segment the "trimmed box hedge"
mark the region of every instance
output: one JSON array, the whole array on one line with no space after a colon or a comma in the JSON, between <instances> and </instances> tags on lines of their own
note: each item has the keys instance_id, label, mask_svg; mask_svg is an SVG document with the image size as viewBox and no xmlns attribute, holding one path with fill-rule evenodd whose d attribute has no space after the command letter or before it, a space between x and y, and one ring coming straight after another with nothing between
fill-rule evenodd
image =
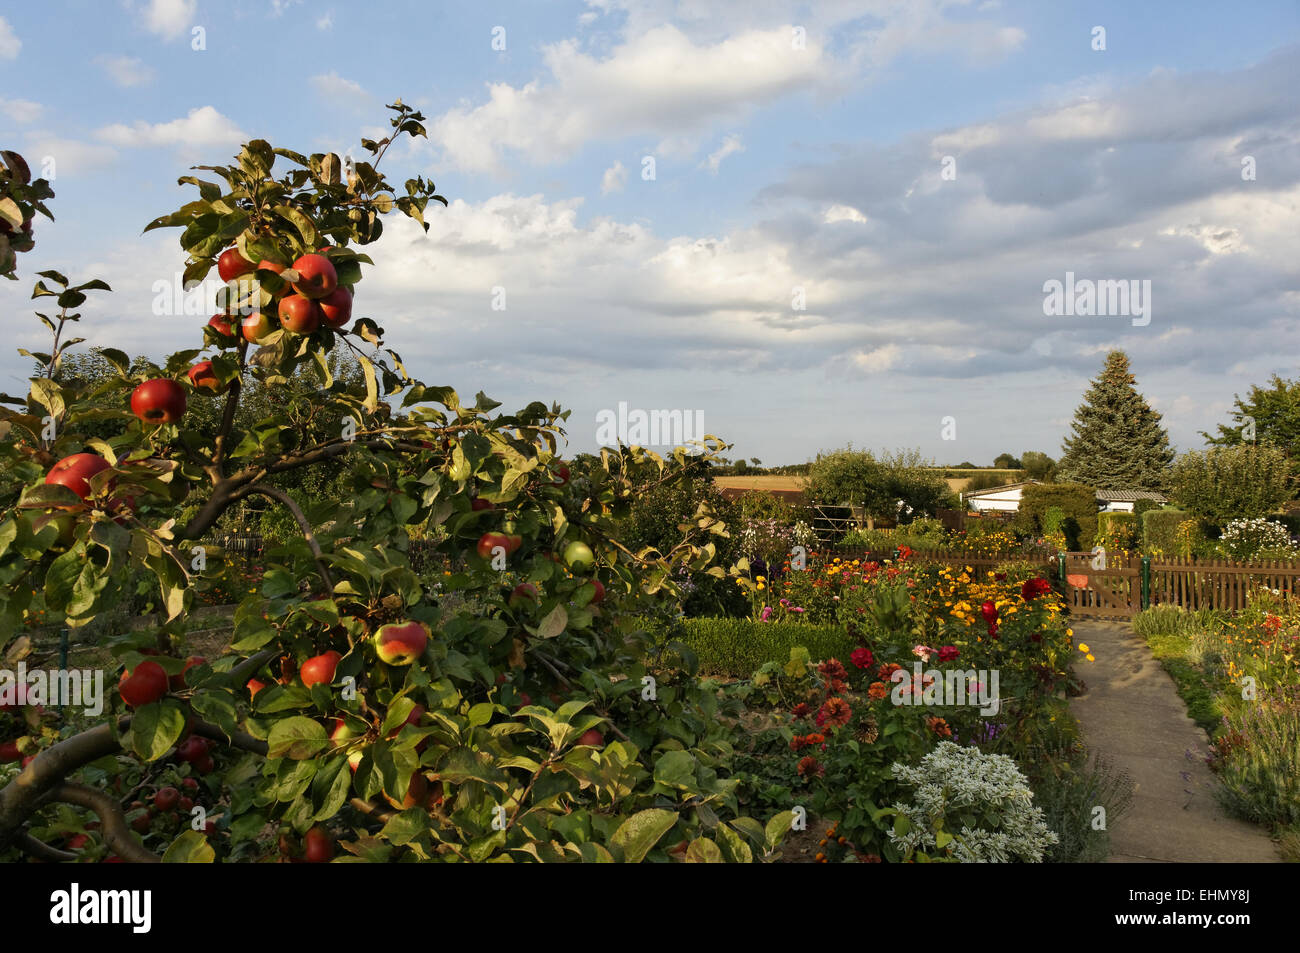
<instances>
[{"instance_id":1,"label":"trimmed box hedge","mask_svg":"<svg viewBox=\"0 0 1300 953\"><path fill-rule=\"evenodd\" d=\"M1183 510L1172 508L1150 510L1142 514L1141 521L1142 552L1146 555L1160 555L1175 556L1179 552L1178 527L1180 523L1189 519L1191 515Z\"/></svg>"}]
</instances>

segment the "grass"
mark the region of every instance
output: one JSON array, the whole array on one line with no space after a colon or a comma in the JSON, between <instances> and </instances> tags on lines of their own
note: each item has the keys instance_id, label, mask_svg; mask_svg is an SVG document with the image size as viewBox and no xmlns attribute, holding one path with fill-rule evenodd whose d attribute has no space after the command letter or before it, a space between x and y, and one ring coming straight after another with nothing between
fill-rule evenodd
<instances>
[{"instance_id":1,"label":"grass","mask_svg":"<svg viewBox=\"0 0 1300 953\"><path fill-rule=\"evenodd\" d=\"M1217 700L1213 684L1208 674L1198 661L1198 637L1203 630L1195 614L1174 606L1157 606L1139 613L1133 619L1133 631L1145 640L1148 646L1175 683L1178 693L1186 705L1190 717L1212 737L1221 725L1224 712Z\"/></svg>"}]
</instances>

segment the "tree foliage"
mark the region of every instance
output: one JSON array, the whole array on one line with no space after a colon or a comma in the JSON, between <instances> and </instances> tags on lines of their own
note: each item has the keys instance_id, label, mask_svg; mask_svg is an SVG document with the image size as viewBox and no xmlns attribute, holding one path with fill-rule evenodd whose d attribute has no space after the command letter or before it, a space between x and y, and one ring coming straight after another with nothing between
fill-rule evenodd
<instances>
[{"instance_id":1,"label":"tree foliage","mask_svg":"<svg viewBox=\"0 0 1300 953\"><path fill-rule=\"evenodd\" d=\"M1287 456L1294 476L1300 477L1300 379L1288 380L1276 375L1271 376L1268 387L1252 386L1246 398L1234 394L1234 409L1231 413L1232 425L1219 424L1217 435L1201 432L1209 444L1219 446L1233 446L1253 442L1276 447Z\"/></svg>"},{"instance_id":2,"label":"tree foliage","mask_svg":"<svg viewBox=\"0 0 1300 953\"><path fill-rule=\"evenodd\" d=\"M1232 519L1262 516L1272 512L1292 496L1294 491L1290 465L1284 452L1279 447L1268 445L1238 444L1234 446L1214 447L1204 452L1189 452L1180 457L1173 468L1172 497L1175 502L1194 516L1203 517L1221 525Z\"/></svg>"},{"instance_id":3,"label":"tree foliage","mask_svg":"<svg viewBox=\"0 0 1300 953\"><path fill-rule=\"evenodd\" d=\"M790 824L788 814L763 823L740 816L717 699L691 678L689 658L649 638L640 621L680 602L679 569L724 576L716 561L727 528L705 504L652 550L629 547L617 530L637 499L680 484L721 457L727 445L706 435L699 455L663 458L635 447L604 451L566 479L558 452L568 411L536 402L510 414L481 392L471 400L411 376L374 317L360 316L349 326L299 334L278 326L253 349L245 339L203 328L203 345L151 362L102 348L111 374L37 375L22 397L0 396L0 420L15 438L0 444L0 559L0 650L27 651L15 634L38 618L76 629L110 608L142 577L154 581L164 620L106 644L125 671L153 661L181 681L156 700L128 707L117 690L101 723L42 750L0 793L0 856L10 857L29 822L70 802L95 807L111 847L125 859L261 859L276 852L266 831L326 837L355 860L374 861L663 860L668 846L690 841L697 855L740 860L769 856ZM229 314L270 307L301 276L291 265L304 253L324 254L364 309L363 247L380 237L383 217L396 211L421 222L430 201L445 201L419 176L395 189L376 168L394 139L424 134L421 115L398 101L389 138L361 141L373 160L345 167L334 154L307 156L254 139L230 165L197 167L210 177L182 176L200 196L148 226L179 228L187 281L204 277L224 250L234 247L247 262L276 262L224 287L221 302ZM253 496L266 498L299 530L268 553L262 583L235 610L233 640L219 655L188 668L184 657L194 593L207 573L197 542ZM138 843L127 830L114 798L85 798L69 779L100 786L175 762L191 736L216 746L207 788L220 802L215 830ZM147 426L127 409L128 396L145 379L179 380L205 350L224 389L209 414L195 392L181 421ZM44 480L52 463L76 453L99 454L108 465L80 494ZM377 644L390 624L429 632L427 646L410 665L384 661ZM417 573L410 559L409 526L436 526L445 571ZM86 294L49 271L37 296L53 296L66 315ZM277 482L333 468L341 493ZM335 652L333 677L310 685L297 673ZM348 352L361 373L339 374L334 352Z\"/></svg>"},{"instance_id":4,"label":"tree foliage","mask_svg":"<svg viewBox=\"0 0 1300 953\"><path fill-rule=\"evenodd\" d=\"M1161 417L1138 391L1126 353L1116 350L1109 353L1102 371L1084 395L1084 403L1076 410L1071 433L1064 441L1064 452L1057 467L1057 478L1063 481L1085 484L1100 489L1121 489L1162 491L1167 487L1169 467L1175 455L1161 422Z\"/></svg>"}]
</instances>

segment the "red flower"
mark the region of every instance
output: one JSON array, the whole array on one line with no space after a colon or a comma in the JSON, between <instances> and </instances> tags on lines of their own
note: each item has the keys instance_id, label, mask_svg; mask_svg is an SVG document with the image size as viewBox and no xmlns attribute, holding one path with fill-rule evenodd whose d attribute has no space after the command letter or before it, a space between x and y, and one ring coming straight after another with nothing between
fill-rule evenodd
<instances>
[{"instance_id":1,"label":"red flower","mask_svg":"<svg viewBox=\"0 0 1300 953\"><path fill-rule=\"evenodd\" d=\"M797 769L798 774L802 777L813 775L820 777L825 775L825 768L818 763L817 759L811 756L805 756L798 762Z\"/></svg>"},{"instance_id":2,"label":"red flower","mask_svg":"<svg viewBox=\"0 0 1300 953\"><path fill-rule=\"evenodd\" d=\"M882 681L888 682L892 680L892 674L897 671L901 670L902 666L895 663L888 663L881 666L877 677Z\"/></svg>"},{"instance_id":3,"label":"red flower","mask_svg":"<svg viewBox=\"0 0 1300 953\"><path fill-rule=\"evenodd\" d=\"M811 710L807 703L798 703L792 710L792 715L797 718L802 718L807 716Z\"/></svg>"},{"instance_id":4,"label":"red flower","mask_svg":"<svg viewBox=\"0 0 1300 953\"><path fill-rule=\"evenodd\" d=\"M851 661L858 669L865 669L870 667L874 661L873 653L869 649L863 648L857 648L851 654Z\"/></svg>"},{"instance_id":5,"label":"red flower","mask_svg":"<svg viewBox=\"0 0 1300 953\"><path fill-rule=\"evenodd\" d=\"M986 600L981 606L980 611L982 616L987 623L991 626L995 625L998 617L998 611L994 602L990 600Z\"/></svg>"},{"instance_id":6,"label":"red flower","mask_svg":"<svg viewBox=\"0 0 1300 953\"><path fill-rule=\"evenodd\" d=\"M1034 633L1029 636L1029 640L1036 643L1040 643L1042 640L1042 633Z\"/></svg>"},{"instance_id":7,"label":"red flower","mask_svg":"<svg viewBox=\"0 0 1300 953\"><path fill-rule=\"evenodd\" d=\"M1025 601L1029 601L1041 595L1051 592L1052 586L1048 579L1037 577L1025 581L1022 586L1022 597Z\"/></svg>"},{"instance_id":8,"label":"red flower","mask_svg":"<svg viewBox=\"0 0 1300 953\"><path fill-rule=\"evenodd\" d=\"M819 664L818 669L819 673L829 680L842 680L847 678L848 674L840 662L836 658L832 658Z\"/></svg>"},{"instance_id":9,"label":"red flower","mask_svg":"<svg viewBox=\"0 0 1300 953\"><path fill-rule=\"evenodd\" d=\"M945 662L954 660L958 658L960 654L959 650L953 645L944 646L939 649L938 657L941 662Z\"/></svg>"},{"instance_id":10,"label":"red flower","mask_svg":"<svg viewBox=\"0 0 1300 953\"><path fill-rule=\"evenodd\" d=\"M834 697L828 699L823 705L818 715L818 725L828 724L839 726L843 726L850 720L852 713L850 706L842 698Z\"/></svg>"}]
</instances>

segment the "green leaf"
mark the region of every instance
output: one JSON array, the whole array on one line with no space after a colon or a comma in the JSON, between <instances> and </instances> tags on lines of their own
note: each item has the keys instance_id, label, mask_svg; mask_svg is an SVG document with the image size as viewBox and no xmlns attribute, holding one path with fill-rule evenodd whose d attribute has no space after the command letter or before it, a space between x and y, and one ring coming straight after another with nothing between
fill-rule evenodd
<instances>
[{"instance_id":1,"label":"green leaf","mask_svg":"<svg viewBox=\"0 0 1300 953\"><path fill-rule=\"evenodd\" d=\"M276 723L272 728L268 737L268 757L273 758L282 757L298 760L311 758L330 745L324 727L315 721L301 716L295 716Z\"/></svg>"},{"instance_id":2,"label":"green leaf","mask_svg":"<svg viewBox=\"0 0 1300 953\"><path fill-rule=\"evenodd\" d=\"M786 835L790 832L794 817L794 811L784 811L770 818L765 827L765 840L768 847L773 848L779 845Z\"/></svg>"},{"instance_id":3,"label":"green leaf","mask_svg":"<svg viewBox=\"0 0 1300 953\"><path fill-rule=\"evenodd\" d=\"M638 864L663 836L669 830L677 823L678 814L673 811L652 808L641 811L625 820L614 834L610 841L610 846L621 850L623 862Z\"/></svg>"},{"instance_id":4,"label":"green leaf","mask_svg":"<svg viewBox=\"0 0 1300 953\"><path fill-rule=\"evenodd\" d=\"M687 863L724 863L723 855L718 845L706 837L700 837L691 842L688 847L685 857Z\"/></svg>"},{"instance_id":5,"label":"green leaf","mask_svg":"<svg viewBox=\"0 0 1300 953\"><path fill-rule=\"evenodd\" d=\"M154 761L166 754L178 741L186 726L186 717L178 702L172 699L165 699L159 702L142 706L135 711L130 728L132 750L145 761Z\"/></svg>"},{"instance_id":6,"label":"green leaf","mask_svg":"<svg viewBox=\"0 0 1300 953\"><path fill-rule=\"evenodd\" d=\"M186 830L177 837L167 849L162 858L164 863L212 863L215 859L215 851L202 833L192 830Z\"/></svg>"},{"instance_id":7,"label":"green leaf","mask_svg":"<svg viewBox=\"0 0 1300 953\"><path fill-rule=\"evenodd\" d=\"M543 639L550 639L558 636L564 631L568 624L568 614L563 604L557 604L540 623L537 630L537 637Z\"/></svg>"},{"instance_id":8,"label":"green leaf","mask_svg":"<svg viewBox=\"0 0 1300 953\"><path fill-rule=\"evenodd\" d=\"M716 829L722 852L729 863L753 863L753 857L751 849L741 836L726 824L720 824Z\"/></svg>"},{"instance_id":9,"label":"green leaf","mask_svg":"<svg viewBox=\"0 0 1300 953\"><path fill-rule=\"evenodd\" d=\"M668 786L693 791L697 787L695 774L696 764L694 756L684 750L674 750L661 755L654 765L654 780Z\"/></svg>"}]
</instances>

